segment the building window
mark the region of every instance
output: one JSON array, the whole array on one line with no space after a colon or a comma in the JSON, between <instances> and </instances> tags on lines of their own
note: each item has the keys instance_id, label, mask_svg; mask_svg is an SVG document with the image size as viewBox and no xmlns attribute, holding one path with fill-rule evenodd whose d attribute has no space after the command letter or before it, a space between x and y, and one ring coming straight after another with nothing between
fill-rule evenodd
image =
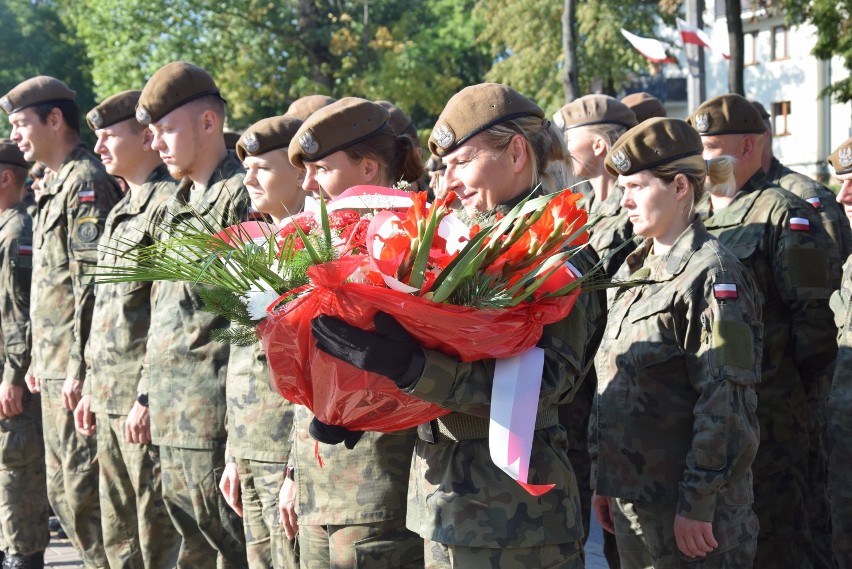
<instances>
[{"instance_id":1,"label":"building window","mask_svg":"<svg viewBox=\"0 0 852 569\"><path fill-rule=\"evenodd\" d=\"M758 40L758 32L749 32L744 34L743 38L744 40L744 65L755 65L758 61L757 52Z\"/></svg>"},{"instance_id":2,"label":"building window","mask_svg":"<svg viewBox=\"0 0 852 569\"><path fill-rule=\"evenodd\" d=\"M772 105L772 114L773 136L785 136L790 134L789 129L789 116L791 112L790 101L784 101L782 102L774 102Z\"/></svg>"},{"instance_id":3,"label":"building window","mask_svg":"<svg viewBox=\"0 0 852 569\"><path fill-rule=\"evenodd\" d=\"M786 59L789 57L787 47L787 28L784 26L776 26L772 28L772 60L779 60Z\"/></svg>"}]
</instances>

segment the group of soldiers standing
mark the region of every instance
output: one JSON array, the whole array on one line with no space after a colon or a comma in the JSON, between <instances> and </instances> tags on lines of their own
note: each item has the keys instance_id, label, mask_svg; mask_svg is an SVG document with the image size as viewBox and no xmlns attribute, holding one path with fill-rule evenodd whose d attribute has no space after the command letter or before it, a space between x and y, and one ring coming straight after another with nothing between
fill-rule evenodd
<instances>
[{"instance_id":1,"label":"group of soldiers standing","mask_svg":"<svg viewBox=\"0 0 852 569\"><path fill-rule=\"evenodd\" d=\"M199 224L199 215L215 228L264 213L278 223L305 204L304 188L318 194L334 152L377 135L355 124L365 115L412 141L391 143L407 159L420 150L411 121L395 106L315 95L298 100L283 116L267 118L247 128L231 151L224 136L225 103L212 77L198 66L174 61L156 72L141 91L125 91L107 98L84 116L97 138L94 155L80 144L80 115L73 90L57 79L41 75L24 81L0 98L12 126L12 140L0 143L0 318L5 356L0 398L0 545L8 568L42 567L51 507L87 568L120 567L424 567L422 532L405 521L405 483L392 503L364 495L380 475L407 480L410 461L382 461L391 456L409 458L422 429L394 435L339 436L353 451L327 445L308 412L285 401L270 387L263 347L237 348L211 340L210 331L229 326L225 319L206 312L192 282L97 282L97 274L129 262L131 250L154 242L179 224ZM751 272L762 320L745 334L753 349L736 357L756 368L744 392L756 391L759 446L744 481L726 496L755 512L758 527L755 567L852 567L852 499L848 493L849 367L844 365L852 347L852 263L841 264L852 252L852 138L829 158L843 187L838 197L818 183L787 168L773 156L766 110L734 94L702 103L688 121L701 137L704 158L734 157L730 206L715 211L707 200L695 206L707 229ZM551 117L571 157L564 165L582 184L584 206L597 218L589 245L611 279L637 245L617 172L632 170L621 154L609 155L620 137L666 111L655 98L642 94L622 100L594 94L568 104ZM584 292L589 334L577 367L574 402L559 407L559 422L569 435L564 454L576 473L581 515L575 537L588 532L591 509L608 529L609 499L657 495L646 488L611 497L606 490L625 486L620 472L598 468L600 429L593 408L599 398L593 360L606 318L606 302L598 292ZM460 165L451 158L452 175L440 184L451 149L438 127L430 139L432 187L439 196L449 189ZM653 441L639 437L624 452L644 465L648 486L672 464L658 464ZM443 123L478 134L470 116L448 104ZM46 171L33 177L36 203L28 203L25 182L34 161ZM681 499L697 508L707 502L684 480ZM757 523L716 536L736 545ZM605 547L610 567L619 567L618 548L610 535ZM494 124L515 116L505 98L498 104ZM269 200L266 183L287 186L287 196ZM524 99L523 115L546 121L534 104ZM714 521L712 509L692 514ZM329 551L316 553L317 534ZM442 530L462 541L459 528Z\"/></svg>"}]
</instances>

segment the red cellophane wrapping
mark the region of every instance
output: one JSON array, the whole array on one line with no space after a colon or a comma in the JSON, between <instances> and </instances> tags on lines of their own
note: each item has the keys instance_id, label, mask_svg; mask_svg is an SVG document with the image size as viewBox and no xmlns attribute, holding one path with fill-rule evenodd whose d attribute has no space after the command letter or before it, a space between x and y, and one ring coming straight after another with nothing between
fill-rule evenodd
<instances>
[{"instance_id":1,"label":"red cellophane wrapping","mask_svg":"<svg viewBox=\"0 0 852 569\"><path fill-rule=\"evenodd\" d=\"M280 308L261 323L258 329L267 354L272 382L280 394L290 401L307 406L321 421L355 430L390 432L412 427L449 413L446 409L405 394L387 377L362 371L317 349L311 330L311 320L321 314L334 316L363 329L372 330L374 314L379 310L389 313L425 347L457 356L463 361L514 356L534 346L541 337L543 326L566 317L576 298L576 293L563 297L546 299L508 309L482 310L461 306L434 303L424 298L373 285L343 282L364 259L352 256L309 268L308 274L313 284L309 292Z\"/></svg>"}]
</instances>

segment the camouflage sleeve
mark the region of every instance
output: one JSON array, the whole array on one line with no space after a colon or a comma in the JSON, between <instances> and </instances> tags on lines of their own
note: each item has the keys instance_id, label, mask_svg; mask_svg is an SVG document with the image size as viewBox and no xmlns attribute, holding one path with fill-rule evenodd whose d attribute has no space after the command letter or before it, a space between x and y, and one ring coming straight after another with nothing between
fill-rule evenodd
<instances>
[{"instance_id":1,"label":"camouflage sleeve","mask_svg":"<svg viewBox=\"0 0 852 569\"><path fill-rule=\"evenodd\" d=\"M99 238L103 234L105 220L109 212L118 200L118 191L107 178L100 180L75 180L68 194L67 212L68 218L68 244L70 269L75 300L74 333L74 342L71 348L66 376L81 380L85 380L85 370L84 347L89 335L94 299L94 288L92 274L97 263L97 249Z\"/></svg>"},{"instance_id":2,"label":"camouflage sleeve","mask_svg":"<svg viewBox=\"0 0 852 569\"><path fill-rule=\"evenodd\" d=\"M2 243L2 266L0 266L2 303L0 309L5 356L3 371L3 381L9 384L21 386L25 385L25 376L30 364L31 339L29 313L29 301L32 266L32 241L31 232L22 224L22 230L12 239Z\"/></svg>"},{"instance_id":3,"label":"camouflage sleeve","mask_svg":"<svg viewBox=\"0 0 852 569\"><path fill-rule=\"evenodd\" d=\"M833 319L829 304L830 294L839 287L842 268L836 249L815 213L806 206L785 212L776 226L776 243L773 270L779 293L790 314L792 337L792 355L810 397L823 397L822 391L829 384L837 349Z\"/></svg>"},{"instance_id":4,"label":"camouflage sleeve","mask_svg":"<svg viewBox=\"0 0 852 569\"><path fill-rule=\"evenodd\" d=\"M760 440L756 414L757 401L753 385L759 382L762 346L762 329L759 312L755 302L754 287L743 270L718 272L698 281L699 288L687 294L685 311L687 319L684 335L684 353L688 378L698 397L693 409L693 433L680 486L677 514L707 523L713 520L718 495L724 491L732 480L741 480L753 461Z\"/></svg>"}]
</instances>

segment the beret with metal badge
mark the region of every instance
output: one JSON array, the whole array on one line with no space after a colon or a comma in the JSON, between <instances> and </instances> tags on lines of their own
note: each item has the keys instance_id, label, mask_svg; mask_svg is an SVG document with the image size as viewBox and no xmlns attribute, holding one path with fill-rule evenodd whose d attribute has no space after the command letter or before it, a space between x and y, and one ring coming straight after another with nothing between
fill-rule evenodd
<instances>
[{"instance_id":1,"label":"beret with metal badge","mask_svg":"<svg viewBox=\"0 0 852 569\"><path fill-rule=\"evenodd\" d=\"M287 148L302 124L300 119L289 116L276 116L263 119L248 127L240 137L236 145L236 154L240 161L244 161L247 156L255 156L264 154L272 150Z\"/></svg>"},{"instance_id":2,"label":"beret with metal badge","mask_svg":"<svg viewBox=\"0 0 852 569\"><path fill-rule=\"evenodd\" d=\"M135 108L140 97L141 91L137 90L127 90L111 96L106 99L87 113L86 120L89 126L92 130L96 130L108 127L118 123L135 117Z\"/></svg>"},{"instance_id":3,"label":"beret with metal badge","mask_svg":"<svg viewBox=\"0 0 852 569\"><path fill-rule=\"evenodd\" d=\"M60 80L49 76L36 76L19 84L0 99L0 106L8 115L29 107L45 103L63 101L74 101L76 93Z\"/></svg>"},{"instance_id":4,"label":"beret with metal badge","mask_svg":"<svg viewBox=\"0 0 852 569\"><path fill-rule=\"evenodd\" d=\"M730 93L710 99L701 104L689 117L687 121L701 136L735 134L762 134L766 132L766 128L760 113L750 101L737 94Z\"/></svg>"},{"instance_id":5,"label":"beret with metal badge","mask_svg":"<svg viewBox=\"0 0 852 569\"><path fill-rule=\"evenodd\" d=\"M142 91L137 105L135 114L138 122L144 125L155 123L177 108L192 101L205 96L215 96L224 101L214 80L204 69L193 64L181 61L174 61L160 68L148 81Z\"/></svg>"},{"instance_id":6,"label":"beret with metal badge","mask_svg":"<svg viewBox=\"0 0 852 569\"><path fill-rule=\"evenodd\" d=\"M616 124L624 127L631 128L637 124L636 115L625 104L610 96L594 94L578 98L562 107L558 112L553 115L553 123L562 130L566 130L584 126L600 124Z\"/></svg>"},{"instance_id":7,"label":"beret with metal badge","mask_svg":"<svg viewBox=\"0 0 852 569\"><path fill-rule=\"evenodd\" d=\"M656 117L643 122L628 131L618 139L606 157L605 164L607 171L613 175L628 175L692 156L700 156L703 152L703 146L700 135L688 124L683 120L660 117Z\"/></svg>"},{"instance_id":8,"label":"beret with metal badge","mask_svg":"<svg viewBox=\"0 0 852 569\"><path fill-rule=\"evenodd\" d=\"M852 173L852 138L849 138L837 148L834 151L828 158L828 162L832 165L837 175Z\"/></svg>"}]
</instances>

